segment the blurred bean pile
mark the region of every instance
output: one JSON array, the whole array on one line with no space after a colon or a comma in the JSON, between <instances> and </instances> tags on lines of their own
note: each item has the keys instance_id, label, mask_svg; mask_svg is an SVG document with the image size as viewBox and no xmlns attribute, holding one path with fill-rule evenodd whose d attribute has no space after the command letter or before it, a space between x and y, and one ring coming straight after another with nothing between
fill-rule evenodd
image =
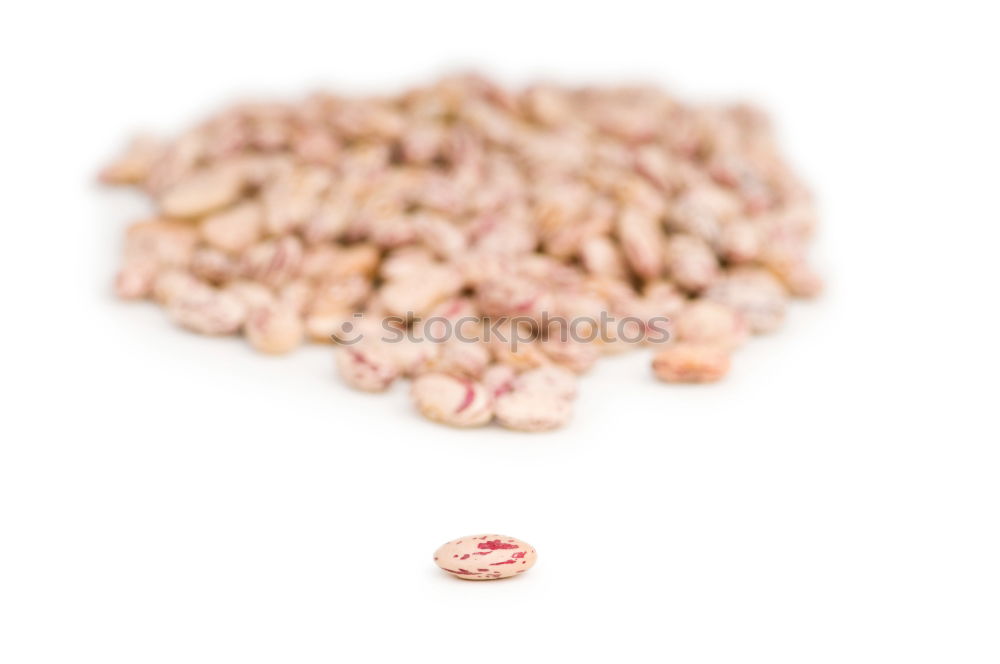
<instances>
[{"instance_id":1,"label":"blurred bean pile","mask_svg":"<svg viewBox=\"0 0 1000 664\"><path fill-rule=\"evenodd\" d=\"M370 391L386 390L397 378L411 377L414 405L428 418L459 427L496 422L511 429L537 431L558 427L570 419L576 375L588 370L602 354L655 344L654 374L667 382L708 382L726 375L731 355L749 334L769 333L782 324L789 298L814 296L821 286L806 257L816 218L810 195L779 155L769 123L759 110L746 106L689 106L652 87L567 88L544 84L511 91L478 76L455 76L390 97L344 97L322 92L298 102L234 105L168 142L140 136L100 176L108 184L136 186L150 197L157 213L128 227L116 291L124 299L153 299L182 327L207 335L241 334L261 353L287 353L308 339L336 346L338 371L352 387ZM637 342L628 325L642 333L666 318L669 340ZM575 321L574 334L565 334L565 321Z\"/></svg>"}]
</instances>

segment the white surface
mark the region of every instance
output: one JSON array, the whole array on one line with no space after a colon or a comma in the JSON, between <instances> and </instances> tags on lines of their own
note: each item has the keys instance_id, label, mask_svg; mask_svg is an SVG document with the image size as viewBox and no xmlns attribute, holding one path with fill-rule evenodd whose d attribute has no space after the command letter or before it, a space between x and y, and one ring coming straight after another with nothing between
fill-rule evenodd
<instances>
[{"instance_id":1,"label":"white surface","mask_svg":"<svg viewBox=\"0 0 1000 664\"><path fill-rule=\"evenodd\" d=\"M983 3L944 2L938 11L854 3L607 3L587 8L541 3L236 3L21 3L6 10L0 47L6 94L2 115L4 412L0 429L0 660L6 664L518 661L533 662L996 663L1000 657L1000 506L997 398L998 128L996 14ZM541 74L571 81L654 80L691 99L746 96L773 110L790 154L821 196L825 216L817 254L832 287L820 302L797 307L781 334L756 341L739 356L731 379L717 387L686 389L653 384L644 352L601 364L585 381L572 427L544 437L440 428L413 415L402 387L385 397L349 393L335 380L328 350L312 348L282 360L255 356L240 341L203 339L177 331L151 306L118 304L108 294L122 226L142 208L131 197L94 188L92 174L133 128L174 129L241 94L300 94L321 84L348 90L385 90L468 65L517 83ZM509 533L538 547L540 563L525 577L494 583L462 583L438 572L429 556L443 541L480 531Z\"/></svg>"}]
</instances>

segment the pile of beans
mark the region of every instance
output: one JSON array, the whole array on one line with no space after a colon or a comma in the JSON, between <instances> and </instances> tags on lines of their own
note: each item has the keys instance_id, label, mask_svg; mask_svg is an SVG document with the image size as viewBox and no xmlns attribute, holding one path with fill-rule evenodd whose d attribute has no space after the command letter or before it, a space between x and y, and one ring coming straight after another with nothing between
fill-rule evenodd
<instances>
[{"instance_id":1,"label":"pile of beans","mask_svg":"<svg viewBox=\"0 0 1000 664\"><path fill-rule=\"evenodd\" d=\"M767 333L782 325L789 297L815 295L821 286L806 257L816 218L811 196L779 156L767 119L751 106L688 106L651 87L567 88L544 84L511 91L478 76L455 76L390 97L348 97L317 93L297 103L244 104L229 108L168 142L140 136L101 175L105 183L137 186L151 198L157 214L129 226L115 291L124 299L154 299L183 328L209 335L243 334L254 349L271 354L287 353L307 340L334 344L339 373L353 388L381 392L402 377L412 378L412 399L423 416L453 426L480 426L493 421L516 430L540 431L558 427L570 419L576 377L602 356L641 345L654 346L653 373L666 382L709 382L726 375L732 353L750 334ZM657 340L647 333L669 318Z\"/></svg>"}]
</instances>

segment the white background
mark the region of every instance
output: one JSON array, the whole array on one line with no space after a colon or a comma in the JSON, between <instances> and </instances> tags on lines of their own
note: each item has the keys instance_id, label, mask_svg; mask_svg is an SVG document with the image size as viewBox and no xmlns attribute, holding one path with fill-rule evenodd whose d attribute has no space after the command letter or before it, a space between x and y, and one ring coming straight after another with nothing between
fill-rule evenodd
<instances>
[{"instance_id":1,"label":"white background","mask_svg":"<svg viewBox=\"0 0 1000 664\"><path fill-rule=\"evenodd\" d=\"M997 254L1000 247L997 16L986 3L915 4L766 2L606 3L218 3L164 2L21 3L4 11L0 49L5 95L1 112L3 413L0 417L0 662L61 664L433 662L891 663L995 663L1000 660L1000 441L997 422ZM550 435L524 436L500 430L452 431L415 416L402 387L383 397L350 392L334 377L329 349L313 347L281 360L254 355L240 340L211 340L179 332L153 306L119 303L108 292L125 223L144 212L139 198L95 187L94 172L134 128L173 131L240 96L297 96L321 86L347 91L383 91L471 67L515 84L543 76L570 82L648 80L691 100L749 98L772 110L788 153L820 195L824 220L815 255L831 286L821 301L796 307L785 329L742 350L726 383L709 387L669 387L652 381L645 352L601 363L584 381L572 426ZM430 555L443 541L478 532L502 532L532 542L541 556L531 573L503 583L461 583L434 568Z\"/></svg>"}]
</instances>

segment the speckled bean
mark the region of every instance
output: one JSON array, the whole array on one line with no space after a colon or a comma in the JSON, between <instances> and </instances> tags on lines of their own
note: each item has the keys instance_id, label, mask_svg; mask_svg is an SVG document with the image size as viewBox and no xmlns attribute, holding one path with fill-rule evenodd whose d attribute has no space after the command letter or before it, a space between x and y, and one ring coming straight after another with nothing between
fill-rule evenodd
<instances>
[{"instance_id":1,"label":"speckled bean","mask_svg":"<svg viewBox=\"0 0 1000 664\"><path fill-rule=\"evenodd\" d=\"M428 419L445 424L458 427L482 426L493 418L493 397L481 383L464 377L440 373L426 373L417 377L413 382L411 394L417 409Z\"/></svg>"},{"instance_id":2,"label":"speckled bean","mask_svg":"<svg viewBox=\"0 0 1000 664\"><path fill-rule=\"evenodd\" d=\"M205 285L198 286L184 288L168 299L167 310L171 318L180 325L190 330L207 335L223 335L236 333L242 327L247 315L247 306L232 294L214 289Z\"/></svg>"},{"instance_id":3,"label":"speckled bean","mask_svg":"<svg viewBox=\"0 0 1000 664\"><path fill-rule=\"evenodd\" d=\"M254 349L267 354L284 354L293 350L302 343L304 336L304 327L301 319L294 310L279 304L270 304L250 308L245 325L245 333L248 341Z\"/></svg>"},{"instance_id":4,"label":"speckled bean","mask_svg":"<svg viewBox=\"0 0 1000 664\"><path fill-rule=\"evenodd\" d=\"M377 392L386 390L399 377L400 372L395 360L388 351L373 343L364 342L354 345L338 347L336 355L336 364L341 376L348 385L362 391Z\"/></svg>"},{"instance_id":5,"label":"speckled bean","mask_svg":"<svg viewBox=\"0 0 1000 664\"><path fill-rule=\"evenodd\" d=\"M652 364L655 375L662 381L674 383L699 383L714 382L722 378L729 370L730 362L728 349L720 346L688 343L677 343L667 347L657 353Z\"/></svg>"},{"instance_id":6,"label":"speckled bean","mask_svg":"<svg viewBox=\"0 0 1000 664\"><path fill-rule=\"evenodd\" d=\"M470 580L492 580L511 577L522 574L530 569L537 562L537 553L533 547L522 541L508 536L495 534L467 536L445 543L434 554L434 561L441 569L461 579Z\"/></svg>"}]
</instances>

